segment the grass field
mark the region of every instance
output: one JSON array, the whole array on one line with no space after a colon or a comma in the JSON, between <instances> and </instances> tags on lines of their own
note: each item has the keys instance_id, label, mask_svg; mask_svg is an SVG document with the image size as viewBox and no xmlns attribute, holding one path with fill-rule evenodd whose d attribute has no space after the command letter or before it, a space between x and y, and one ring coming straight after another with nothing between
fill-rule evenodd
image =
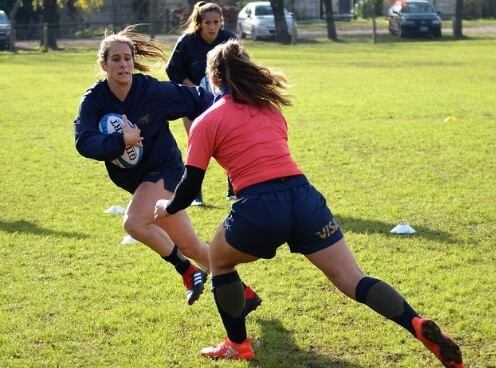
<instances>
[{"instance_id":1,"label":"grass field","mask_svg":"<svg viewBox=\"0 0 496 368\"><path fill-rule=\"evenodd\" d=\"M282 247L275 259L240 267L240 275L264 297L263 305L249 318L248 329L255 342L257 357L254 362L210 362L199 357L198 350L225 337L211 294L207 291L195 306L186 306L183 287L175 271L143 245L120 246L124 234L119 217L102 212L112 205L126 206L129 196L109 183L102 163L81 158L74 149L72 124L81 94L98 76L95 60L96 50L70 50L58 53L21 52L17 54L0 53L0 161L0 285L0 367L270 367L423 368L440 366L431 354L402 329L342 295L301 257ZM326 196L363 270L394 285L418 312L437 321L461 344L468 367L496 367L495 301L496 165L496 85L494 40L475 39L461 42L443 41L383 43L375 45L360 43L319 43L285 47L270 43L245 43L253 58L272 68L284 71L291 81L295 106L286 109L293 155L315 186ZM204 196L210 207L189 209L195 227L202 238L208 241L230 207L224 196L226 178L216 163L211 164L204 185ZM388 231L403 220L418 230L415 236L393 236ZM187 144L181 121L171 123L181 148Z\"/></svg>"}]
</instances>

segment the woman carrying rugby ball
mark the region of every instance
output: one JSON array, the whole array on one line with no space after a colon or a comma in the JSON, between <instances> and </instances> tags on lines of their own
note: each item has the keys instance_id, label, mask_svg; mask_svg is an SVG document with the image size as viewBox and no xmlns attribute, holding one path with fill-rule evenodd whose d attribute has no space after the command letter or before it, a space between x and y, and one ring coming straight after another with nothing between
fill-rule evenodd
<instances>
[{"instance_id":1,"label":"woman carrying rugby ball","mask_svg":"<svg viewBox=\"0 0 496 368\"><path fill-rule=\"evenodd\" d=\"M159 81L152 77L134 71L146 72L150 70L144 59L165 61L166 57L160 45L137 32L134 26L129 26L117 34L111 34L101 41L98 53L98 62L107 77L97 82L85 92L80 104L78 115L75 121L75 141L78 152L85 157L105 162L108 174L112 182L133 195L124 217L124 228L129 235L150 247L166 261L172 264L181 275L187 290L187 302L191 305L198 299L204 288L207 272L192 264L186 257L193 259L205 269L209 266L207 245L200 241L193 229L187 213L182 211L166 219L154 220L154 205L159 198L170 198L185 171L180 151L170 130L168 121L184 117L194 119L212 104L212 95L201 88L177 85L171 82ZM141 160L134 167L122 168L111 162L121 156L129 145L142 147L143 152ZM113 113L123 115L123 131L105 135L99 129L99 121L104 115ZM247 308L255 308L260 304L260 300L248 287L247 294L253 297ZM127 118L133 123L134 127L126 123Z\"/></svg>"}]
</instances>

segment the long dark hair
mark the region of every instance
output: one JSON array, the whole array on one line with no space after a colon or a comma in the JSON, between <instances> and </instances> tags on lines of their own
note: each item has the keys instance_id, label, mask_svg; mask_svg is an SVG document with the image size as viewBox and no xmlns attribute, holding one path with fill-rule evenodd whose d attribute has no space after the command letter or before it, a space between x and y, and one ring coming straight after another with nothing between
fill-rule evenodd
<instances>
[{"instance_id":1,"label":"long dark hair","mask_svg":"<svg viewBox=\"0 0 496 368\"><path fill-rule=\"evenodd\" d=\"M151 40L145 35L137 31L137 25L130 25L116 34L106 35L104 39L100 42L98 53L98 63L106 62L108 57L108 52L111 46L116 42L127 44L129 47L133 56L134 68L140 71L147 72L151 70L150 66L140 61L144 59L158 60L166 62L167 58L160 44ZM137 61L136 57L140 57Z\"/></svg>"},{"instance_id":2,"label":"long dark hair","mask_svg":"<svg viewBox=\"0 0 496 368\"><path fill-rule=\"evenodd\" d=\"M201 21L206 13L211 12L216 12L220 17L223 23L223 15L222 8L218 5L212 2L200 1L195 4L192 12L185 23L184 28L184 34L193 34L200 30Z\"/></svg>"},{"instance_id":3,"label":"long dark hair","mask_svg":"<svg viewBox=\"0 0 496 368\"><path fill-rule=\"evenodd\" d=\"M269 69L251 62L248 54L241 46L237 40L230 40L217 46L207 54L207 74L218 82L219 87L229 89L233 100L236 102L254 106L265 107L271 106L278 108L291 105L291 101L288 95L285 93L287 89L287 81L284 75L270 71Z\"/></svg>"}]
</instances>

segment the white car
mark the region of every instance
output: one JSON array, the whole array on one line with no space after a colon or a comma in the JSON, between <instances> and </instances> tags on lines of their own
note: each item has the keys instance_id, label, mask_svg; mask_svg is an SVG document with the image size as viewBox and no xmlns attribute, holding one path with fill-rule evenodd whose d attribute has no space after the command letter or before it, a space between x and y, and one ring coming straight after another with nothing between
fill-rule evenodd
<instances>
[{"instance_id":1,"label":"white car","mask_svg":"<svg viewBox=\"0 0 496 368\"><path fill-rule=\"evenodd\" d=\"M251 2L245 5L238 14L237 27L237 31L240 38L245 38L248 36L253 40L263 39L261 38L269 39L275 37L275 21L271 5L269 1L257 1L255 2ZM294 19L293 14L284 9L285 16L289 34L296 38L296 25Z\"/></svg>"}]
</instances>

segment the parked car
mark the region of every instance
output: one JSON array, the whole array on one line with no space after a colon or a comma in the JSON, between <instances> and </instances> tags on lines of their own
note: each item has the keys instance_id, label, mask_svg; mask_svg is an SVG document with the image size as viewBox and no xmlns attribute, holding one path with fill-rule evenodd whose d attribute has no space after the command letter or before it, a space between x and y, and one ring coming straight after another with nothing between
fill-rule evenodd
<instances>
[{"instance_id":1,"label":"parked car","mask_svg":"<svg viewBox=\"0 0 496 368\"><path fill-rule=\"evenodd\" d=\"M238 14L237 27L237 31L240 38L245 38L248 36L253 40L263 39L261 38L269 39L275 37L275 20L271 5L269 1L258 1L247 3ZM293 14L284 9L285 17L289 33L296 37L296 26Z\"/></svg>"},{"instance_id":2,"label":"parked car","mask_svg":"<svg viewBox=\"0 0 496 368\"><path fill-rule=\"evenodd\" d=\"M390 33L399 35L402 37L417 35L432 35L436 37L441 37L442 22L440 16L440 12L437 12L429 1L425 0L411 0L409 1L398 1L389 9L389 29Z\"/></svg>"},{"instance_id":3,"label":"parked car","mask_svg":"<svg viewBox=\"0 0 496 368\"><path fill-rule=\"evenodd\" d=\"M9 50L10 48L11 26L10 20L6 14L3 10L0 10L0 50Z\"/></svg>"}]
</instances>

